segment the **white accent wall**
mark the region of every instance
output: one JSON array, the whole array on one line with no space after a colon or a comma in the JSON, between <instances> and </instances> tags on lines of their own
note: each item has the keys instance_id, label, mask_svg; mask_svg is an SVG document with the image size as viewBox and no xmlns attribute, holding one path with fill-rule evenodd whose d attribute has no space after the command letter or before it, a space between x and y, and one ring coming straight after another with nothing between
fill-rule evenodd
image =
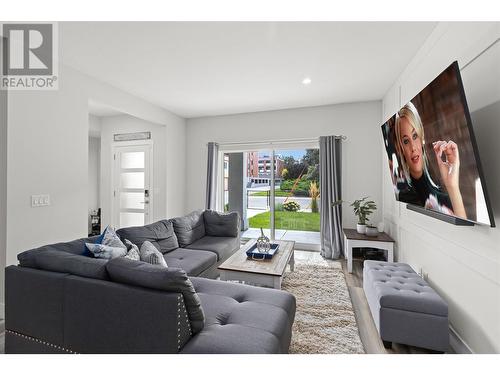
<instances>
[{"instance_id":1,"label":"white accent wall","mask_svg":"<svg viewBox=\"0 0 500 375\"><path fill-rule=\"evenodd\" d=\"M173 128L167 147L174 142L180 145L172 148L176 153L185 140L183 119L161 108L65 66L60 66L59 91L18 91L9 93L8 120L7 228L6 264L16 264L18 252L53 242L73 240L87 235L88 193L88 155L89 121L88 104L90 100L105 104L117 110L151 122ZM31 194L50 194L51 204L46 207L31 208L30 199ZM171 206L173 214L183 211L184 197L182 189L173 189L177 196L167 198L167 202L176 202ZM183 155L177 157L181 165L175 172L179 174L178 179L183 180Z\"/></svg>"},{"instance_id":2,"label":"white accent wall","mask_svg":"<svg viewBox=\"0 0 500 375\"><path fill-rule=\"evenodd\" d=\"M456 226L407 210L406 205L395 201L385 154L382 164L384 211L384 221L391 234L397 239L397 259L427 273L429 282L449 304L450 325L473 352L482 353L500 352L500 228L491 228L487 226L464 227ZM500 44L497 40L500 36L499 23L440 23L383 99L383 115L380 122L384 122L456 59L461 68L470 62L461 72L469 107L472 115L480 156L483 161L487 184L494 210L496 223L500 226L500 155L498 151L500 132L498 105L491 104L500 101ZM480 53L496 41L495 45L485 52Z\"/></svg>"},{"instance_id":3,"label":"white accent wall","mask_svg":"<svg viewBox=\"0 0 500 375\"><path fill-rule=\"evenodd\" d=\"M380 146L383 140L380 130L381 104L378 100L371 102L333 105L232 115L187 119L187 162L186 211L205 208L205 199L207 160L207 143L211 141L220 143L231 142L257 142L269 140L286 140L318 137L322 135L344 135L348 138L343 143L343 199L351 202L356 199L366 195L371 196L378 205L382 205L381 185L381 163ZM343 205L344 226L355 227L356 220L348 204ZM372 220L375 224L382 219L381 209L372 216Z\"/></svg>"}]
</instances>

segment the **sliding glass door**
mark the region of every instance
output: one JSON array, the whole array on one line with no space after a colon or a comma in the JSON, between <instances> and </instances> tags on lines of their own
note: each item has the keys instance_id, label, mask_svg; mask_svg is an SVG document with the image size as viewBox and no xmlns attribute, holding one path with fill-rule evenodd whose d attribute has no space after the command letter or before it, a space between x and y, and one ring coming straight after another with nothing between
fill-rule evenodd
<instances>
[{"instance_id":1,"label":"sliding glass door","mask_svg":"<svg viewBox=\"0 0 500 375\"><path fill-rule=\"evenodd\" d=\"M294 149L292 150L275 150L275 157L276 171L274 193L274 226L277 239L290 240L300 244L311 245L320 245L319 187L319 149Z\"/></svg>"},{"instance_id":2,"label":"sliding glass door","mask_svg":"<svg viewBox=\"0 0 500 375\"><path fill-rule=\"evenodd\" d=\"M258 238L262 231L273 240L292 240L296 242L296 248L304 248L314 250L319 249L320 239L319 208L319 148L301 148L291 149L258 149L253 151L233 152L226 152L222 154L223 164L223 203L224 211L238 211L242 218L242 239Z\"/></svg>"}]
</instances>

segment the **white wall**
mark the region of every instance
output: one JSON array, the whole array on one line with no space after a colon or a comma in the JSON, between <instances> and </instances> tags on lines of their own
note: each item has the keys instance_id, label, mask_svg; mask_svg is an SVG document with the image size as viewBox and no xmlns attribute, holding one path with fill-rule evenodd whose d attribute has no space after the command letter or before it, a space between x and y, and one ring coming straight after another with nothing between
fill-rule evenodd
<instances>
[{"instance_id":1,"label":"white wall","mask_svg":"<svg viewBox=\"0 0 500 375\"><path fill-rule=\"evenodd\" d=\"M467 227L454 226L407 210L405 204L395 202L385 155L383 161L383 180L384 220L392 235L397 238L397 260L411 264L417 271L421 268L427 273L429 282L449 304L450 324L473 352L500 352L500 229L483 226ZM484 163L486 178L495 213L496 223L500 226L500 199L498 194L500 190L498 141L500 137L498 119L490 116L498 107L485 107L500 99L500 42L479 57L480 52L500 37L499 23L440 23L399 78L385 96L383 102L383 122L391 116L451 63L457 59L460 67L476 58L462 73L467 98L473 117L478 123L474 124L480 155ZM490 120L484 120L488 115Z\"/></svg>"},{"instance_id":2,"label":"white wall","mask_svg":"<svg viewBox=\"0 0 500 375\"><path fill-rule=\"evenodd\" d=\"M7 208L6 210L7 198L7 109L8 105L7 100L7 91L0 91L0 319L4 319L4 270L6 263L6 218ZM1 43L0 44L0 48L2 48Z\"/></svg>"},{"instance_id":3,"label":"white wall","mask_svg":"<svg viewBox=\"0 0 500 375\"><path fill-rule=\"evenodd\" d=\"M93 137L89 137L88 160L88 213L92 210L98 209L100 206L100 163L101 151L100 153L101 143L100 138ZM91 229L90 217L88 214L89 229L89 234Z\"/></svg>"},{"instance_id":4,"label":"white wall","mask_svg":"<svg viewBox=\"0 0 500 375\"><path fill-rule=\"evenodd\" d=\"M98 115L89 114L89 135L90 137L99 138L101 137L101 119Z\"/></svg>"},{"instance_id":5,"label":"white wall","mask_svg":"<svg viewBox=\"0 0 500 375\"><path fill-rule=\"evenodd\" d=\"M166 126L166 177L167 181L166 192L166 217L170 218L183 215L187 213L185 203L187 197L186 193L187 179L187 164L186 157L190 152L186 142L187 137L186 120L178 118L169 120Z\"/></svg>"},{"instance_id":6,"label":"white wall","mask_svg":"<svg viewBox=\"0 0 500 375\"><path fill-rule=\"evenodd\" d=\"M17 91L9 95L8 112L8 159L7 248L6 264L17 264L16 255L27 249L57 241L67 241L87 235L88 185L88 136L89 130L88 103L90 99L142 119L175 128L177 139L172 142L184 143L182 131L184 120L163 109L65 66L60 66L59 91ZM30 208L30 195L42 193L51 194L51 205L47 207ZM183 211L183 206L175 208ZM178 199L184 200L184 195Z\"/></svg>"},{"instance_id":7,"label":"white wall","mask_svg":"<svg viewBox=\"0 0 500 375\"><path fill-rule=\"evenodd\" d=\"M167 207L166 202L167 189L166 166L167 155L166 138L166 127L126 115L101 117L101 187L102 229L111 223L112 185L111 187L112 163L112 149L113 145L120 145L120 142L114 142L113 139L114 134L150 131L153 144L153 177L154 179L152 188L153 214L153 221L157 221L166 217L166 211Z\"/></svg>"},{"instance_id":8,"label":"white wall","mask_svg":"<svg viewBox=\"0 0 500 375\"><path fill-rule=\"evenodd\" d=\"M207 142L214 141L219 143L295 139L317 137L324 135L344 135L348 138L343 144L343 200L352 201L365 195L369 195L381 206L382 200L380 183L381 179L381 158L380 154L381 134L380 130L381 102L366 102L274 111L191 119L187 119L187 183L186 206L187 211L205 207L205 197L207 154ZM344 226L355 227L356 220L348 204L343 207ZM378 210L371 218L375 224L382 219Z\"/></svg>"}]
</instances>

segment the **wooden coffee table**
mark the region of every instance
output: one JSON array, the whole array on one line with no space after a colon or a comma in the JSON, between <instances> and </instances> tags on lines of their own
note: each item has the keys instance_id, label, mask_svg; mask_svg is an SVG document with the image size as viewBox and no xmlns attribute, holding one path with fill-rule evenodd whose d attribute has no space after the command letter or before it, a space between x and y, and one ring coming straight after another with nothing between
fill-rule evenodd
<instances>
[{"instance_id":1,"label":"wooden coffee table","mask_svg":"<svg viewBox=\"0 0 500 375\"><path fill-rule=\"evenodd\" d=\"M257 242L254 240L250 240L239 250L218 267L220 271L220 279L226 281L237 281L254 285L263 286L277 289L281 289L281 282L288 263L292 272L294 269L294 241L272 241L279 244L279 249L272 259L266 260L253 260L247 258L246 251Z\"/></svg>"}]
</instances>

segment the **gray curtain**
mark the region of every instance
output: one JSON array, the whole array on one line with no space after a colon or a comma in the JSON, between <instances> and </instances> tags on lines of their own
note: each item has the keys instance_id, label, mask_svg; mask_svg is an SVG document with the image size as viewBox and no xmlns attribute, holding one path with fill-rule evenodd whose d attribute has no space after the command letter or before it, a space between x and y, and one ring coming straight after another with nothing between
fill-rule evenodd
<instances>
[{"instance_id":1,"label":"gray curtain","mask_svg":"<svg viewBox=\"0 0 500 375\"><path fill-rule=\"evenodd\" d=\"M209 142L208 145L207 170L206 196L206 209L216 210L216 199L217 177L218 155L218 144L213 142Z\"/></svg>"},{"instance_id":2,"label":"gray curtain","mask_svg":"<svg viewBox=\"0 0 500 375\"><path fill-rule=\"evenodd\" d=\"M341 169L342 161L341 157L342 141L340 137L332 136L322 136L320 139L320 216L321 230L321 255L325 258L334 259L338 259L343 253L342 216L341 204L333 206L333 203L342 199L341 188L341 181L342 173Z\"/></svg>"}]
</instances>

